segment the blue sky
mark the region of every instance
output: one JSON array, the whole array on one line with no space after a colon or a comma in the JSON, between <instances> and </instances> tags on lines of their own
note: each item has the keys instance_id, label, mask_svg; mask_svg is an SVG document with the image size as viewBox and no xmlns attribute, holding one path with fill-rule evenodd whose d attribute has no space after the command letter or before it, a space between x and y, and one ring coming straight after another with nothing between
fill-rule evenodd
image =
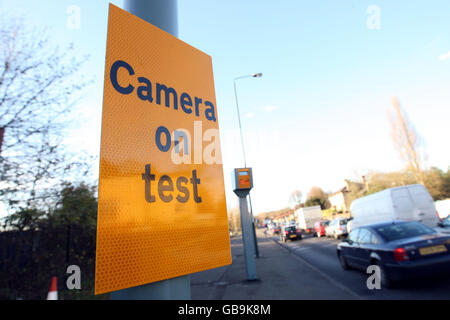
<instances>
[{"instance_id":1,"label":"blue sky","mask_svg":"<svg viewBox=\"0 0 450 320\"><path fill-rule=\"evenodd\" d=\"M179 38L212 56L228 204L231 208L238 203L231 190L230 175L232 168L243 166L233 88L233 78L262 71L263 77L238 80L238 94L245 140L248 165L254 168L254 189L251 196L255 213L278 209L287 205L290 192L299 188L305 195L314 184L327 191L334 191L343 186L343 179L356 178L370 170L390 171L401 168L402 164L392 145L386 111L391 105L391 97L396 95L424 140L429 164L445 170L450 163L449 135L450 101L450 53L450 1L386 1L344 0L298 1L221 1L179 0ZM94 79L94 83L77 107L78 121L73 123L67 142L72 150L84 150L96 156L99 149L108 1L67 0L17 1L0 1L0 8L11 14L25 17L30 24L50 27L51 40L63 46L72 41L79 55L90 54L91 58L84 70L85 75ZM73 5L80 8L80 28L68 28L68 8ZM371 5L379 9L379 29L369 28L373 11L367 11ZM98 175L98 163L94 163L93 176ZM111 1L122 8L122 1Z\"/></svg>"}]
</instances>

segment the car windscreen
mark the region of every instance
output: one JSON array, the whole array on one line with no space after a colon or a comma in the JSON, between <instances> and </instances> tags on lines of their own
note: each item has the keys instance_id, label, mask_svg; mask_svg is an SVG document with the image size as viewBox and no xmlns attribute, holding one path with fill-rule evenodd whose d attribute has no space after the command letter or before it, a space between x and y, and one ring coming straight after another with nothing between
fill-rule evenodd
<instances>
[{"instance_id":1,"label":"car windscreen","mask_svg":"<svg viewBox=\"0 0 450 320\"><path fill-rule=\"evenodd\" d=\"M434 230L420 223L416 222L409 222L407 223L402 223L389 225L385 226L377 227L375 229L382 237L388 241L392 241L402 239L419 236L427 234L437 233Z\"/></svg>"},{"instance_id":2,"label":"car windscreen","mask_svg":"<svg viewBox=\"0 0 450 320\"><path fill-rule=\"evenodd\" d=\"M289 227L286 227L285 230L288 231L294 231L297 229L293 226Z\"/></svg>"}]
</instances>

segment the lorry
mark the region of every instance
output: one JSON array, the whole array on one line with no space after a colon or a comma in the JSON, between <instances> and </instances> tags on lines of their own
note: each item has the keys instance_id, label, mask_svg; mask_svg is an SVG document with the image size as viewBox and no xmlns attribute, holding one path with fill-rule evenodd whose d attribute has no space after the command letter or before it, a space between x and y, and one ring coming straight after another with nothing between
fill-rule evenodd
<instances>
[{"instance_id":1,"label":"lorry","mask_svg":"<svg viewBox=\"0 0 450 320\"><path fill-rule=\"evenodd\" d=\"M422 184L414 184L386 189L376 193L354 200L349 208L353 219L347 224L348 232L357 227L365 225L379 222L399 220L412 221L417 221L435 229L440 220L437 213L433 200L427 189Z\"/></svg>"},{"instance_id":2,"label":"lorry","mask_svg":"<svg viewBox=\"0 0 450 320\"><path fill-rule=\"evenodd\" d=\"M320 206L314 206L308 207L298 208L295 212L295 216L296 224L298 229L302 229L304 233L309 234L314 234L315 227L315 223L322 220L322 211Z\"/></svg>"}]
</instances>

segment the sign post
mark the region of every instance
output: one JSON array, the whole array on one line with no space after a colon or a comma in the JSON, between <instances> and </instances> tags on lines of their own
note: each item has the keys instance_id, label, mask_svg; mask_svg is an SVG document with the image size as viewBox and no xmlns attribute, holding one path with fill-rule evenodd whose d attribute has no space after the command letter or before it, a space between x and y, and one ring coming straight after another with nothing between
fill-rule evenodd
<instances>
[{"instance_id":1,"label":"sign post","mask_svg":"<svg viewBox=\"0 0 450 320\"><path fill-rule=\"evenodd\" d=\"M109 14L101 138L95 294L112 292L112 299L190 299L190 283L189 274L230 264L231 259L220 144L211 57L179 40L173 35L147 22L155 23L168 15L167 31L176 33L176 16L171 15L176 9L176 1L127 1L125 6L137 16L110 4Z\"/></svg>"},{"instance_id":2,"label":"sign post","mask_svg":"<svg viewBox=\"0 0 450 320\"><path fill-rule=\"evenodd\" d=\"M190 275L164 280L158 282L130 288L111 293L111 298L117 300L139 300L143 299L156 300L190 300L191 296L190 287ZM125 10L163 30L171 34L178 38L177 0L168 0L164 1L152 0L125 0L124 5Z\"/></svg>"}]
</instances>

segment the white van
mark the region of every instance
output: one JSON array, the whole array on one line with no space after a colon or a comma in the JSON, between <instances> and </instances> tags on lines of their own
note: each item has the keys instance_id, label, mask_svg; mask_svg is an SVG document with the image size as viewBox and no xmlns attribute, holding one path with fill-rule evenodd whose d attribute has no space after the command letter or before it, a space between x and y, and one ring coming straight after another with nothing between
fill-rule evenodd
<instances>
[{"instance_id":1,"label":"white van","mask_svg":"<svg viewBox=\"0 0 450 320\"><path fill-rule=\"evenodd\" d=\"M439 221L434 203L432 197L424 186L420 184L415 184L387 189L355 200L351 203L350 210L353 218L350 225L351 229L368 224L385 221L400 220L411 220L421 222L430 227L435 228Z\"/></svg>"},{"instance_id":2,"label":"white van","mask_svg":"<svg viewBox=\"0 0 450 320\"><path fill-rule=\"evenodd\" d=\"M319 206L313 206L311 207L306 207L300 208L295 211L295 214L297 225L300 229L306 230L310 229L310 232L314 233L314 224L322 219L322 214L321 207Z\"/></svg>"},{"instance_id":3,"label":"white van","mask_svg":"<svg viewBox=\"0 0 450 320\"><path fill-rule=\"evenodd\" d=\"M435 201L435 206L438 214L441 219L443 219L450 215L450 199L444 199L446 200L441 200Z\"/></svg>"}]
</instances>

